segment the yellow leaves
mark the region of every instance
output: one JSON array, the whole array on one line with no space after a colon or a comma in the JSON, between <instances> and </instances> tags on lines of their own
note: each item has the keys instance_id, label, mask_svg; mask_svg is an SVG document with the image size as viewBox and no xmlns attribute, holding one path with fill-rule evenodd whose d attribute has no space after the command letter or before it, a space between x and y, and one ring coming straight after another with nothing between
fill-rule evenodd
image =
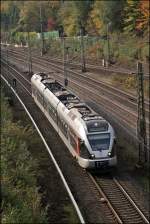
<instances>
[{"instance_id":1,"label":"yellow leaves","mask_svg":"<svg viewBox=\"0 0 150 224\"><path fill-rule=\"evenodd\" d=\"M127 0L127 4L129 5L133 5L135 1L136 0Z\"/></svg>"},{"instance_id":2,"label":"yellow leaves","mask_svg":"<svg viewBox=\"0 0 150 224\"><path fill-rule=\"evenodd\" d=\"M92 31L93 30L98 33L99 33L102 26L102 22L100 18L100 3L99 1L95 1L93 8L90 13L89 15L88 22L89 29Z\"/></svg>"},{"instance_id":3,"label":"yellow leaves","mask_svg":"<svg viewBox=\"0 0 150 224\"><path fill-rule=\"evenodd\" d=\"M136 22L136 26L137 30L143 30L147 28L148 28L149 20L149 1L147 0L141 0L139 3L139 15L140 15Z\"/></svg>"},{"instance_id":4,"label":"yellow leaves","mask_svg":"<svg viewBox=\"0 0 150 224\"><path fill-rule=\"evenodd\" d=\"M75 32L75 26L74 19L70 17L68 18L69 20L69 22L67 22L64 24L65 30L67 35L73 35ZM71 22L70 23L70 21L71 21Z\"/></svg>"},{"instance_id":5,"label":"yellow leaves","mask_svg":"<svg viewBox=\"0 0 150 224\"><path fill-rule=\"evenodd\" d=\"M126 24L125 28L123 29L126 30L131 31L137 33L135 34L141 35L146 30L148 30L149 18L149 1L147 0L127 0L127 8L126 6L125 11L127 16L125 20Z\"/></svg>"},{"instance_id":6,"label":"yellow leaves","mask_svg":"<svg viewBox=\"0 0 150 224\"><path fill-rule=\"evenodd\" d=\"M142 15L141 24L141 26L145 27L143 26L148 25L149 21L149 1L145 0L147 1L143 1L143 0L140 2L140 7Z\"/></svg>"}]
</instances>

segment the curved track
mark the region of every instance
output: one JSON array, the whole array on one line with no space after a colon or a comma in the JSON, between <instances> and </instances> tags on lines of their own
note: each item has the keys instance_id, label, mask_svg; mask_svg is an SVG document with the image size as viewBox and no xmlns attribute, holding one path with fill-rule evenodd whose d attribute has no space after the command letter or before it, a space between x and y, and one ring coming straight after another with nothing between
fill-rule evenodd
<instances>
[{"instance_id":1,"label":"curved track","mask_svg":"<svg viewBox=\"0 0 150 224\"><path fill-rule=\"evenodd\" d=\"M86 85L90 85L101 92L103 92L106 96L109 95L109 98L111 94L113 98L119 102L126 104L126 106L131 108L134 111L138 110L137 109L137 100L136 96L132 95L128 93L118 89L112 86L107 83L93 78L87 73L85 74L71 70L72 69L67 69L67 70L69 74L67 74L69 78L84 79L84 83L85 82L88 84ZM35 62L35 59L39 64L43 64L47 66L47 67L52 66L53 69L57 69L58 72L62 72L62 68L64 68L56 63L58 62L44 57L42 58L36 54L37 55L33 54L34 58L33 62ZM11 55L18 60L23 61L25 60L25 56L21 52L9 50L10 55ZM146 112L147 114L149 111L149 101L147 100L145 100Z\"/></svg>"},{"instance_id":2,"label":"curved track","mask_svg":"<svg viewBox=\"0 0 150 224\"><path fill-rule=\"evenodd\" d=\"M59 174L65 189L68 194L70 198L70 200L73 205L78 217L80 221L80 223L85 223L84 218L74 197L69 187L61 170L58 164L53 155L53 154L46 141L33 118L27 108L24 104L21 99L17 93L17 86L16 86L13 88L11 83L12 79L8 76L8 72L7 75L7 79L4 78L4 76L1 77L2 79L12 91L17 98L18 99L25 110L29 117L36 129L47 150L48 151L52 161L55 166L56 169ZM29 81L25 78L24 78L22 74L13 68L12 69L9 65L9 68L11 68L11 72L9 72L9 74L13 79L15 78L19 84L23 88L23 92L22 90L21 95L26 95L26 94L31 97L32 97L31 89L31 85ZM26 84L24 85L23 83L25 82ZM8 79L9 81L6 80ZM13 75L12 73L13 71ZM30 101L29 103L31 103ZM3 71L4 73L4 70Z\"/></svg>"},{"instance_id":3,"label":"curved track","mask_svg":"<svg viewBox=\"0 0 150 224\"><path fill-rule=\"evenodd\" d=\"M98 195L99 200L103 203L104 203L105 211L111 221L113 218L113 222L118 223L149 223L148 218L146 212L141 211L130 196L126 191L115 178L109 177L99 177L98 175L92 174L92 175L88 173L88 175L92 181L93 185L91 187L98 191L98 194L100 194L100 198ZM25 88L29 95L30 93L30 81L27 79L19 72L10 66L11 73L10 74L17 79L17 81L20 85L24 86L24 90ZM8 72L8 71L5 67L4 70ZM24 85L23 83L25 83L25 87Z\"/></svg>"},{"instance_id":4,"label":"curved track","mask_svg":"<svg viewBox=\"0 0 150 224\"><path fill-rule=\"evenodd\" d=\"M89 97L85 100L89 100L93 102L99 103L99 106L100 104L103 110L104 110L113 117L120 126L129 134L129 133L133 133L133 136L136 140L136 132L137 116L136 107L137 109L136 97L115 88L103 82L97 81L93 79L86 76L86 74L82 74L74 71L68 70L68 74L69 82L73 88L76 92L82 94L80 95L85 95L82 91L87 92ZM47 62L37 56L35 56L36 64L34 61L33 64L34 68L39 71L41 70L47 72L49 72L49 67L53 70L53 74L49 74L59 79L58 80L62 82L63 82L63 80L62 67L59 66L53 63ZM147 121L146 119L147 125L147 132L150 132L149 131L149 121L148 117L149 115L149 102L145 100L146 109ZM19 53L20 57L14 56L15 60L18 60L23 63L24 59L23 55ZM46 65L47 69L44 69ZM150 135L147 133L148 137Z\"/></svg>"}]
</instances>

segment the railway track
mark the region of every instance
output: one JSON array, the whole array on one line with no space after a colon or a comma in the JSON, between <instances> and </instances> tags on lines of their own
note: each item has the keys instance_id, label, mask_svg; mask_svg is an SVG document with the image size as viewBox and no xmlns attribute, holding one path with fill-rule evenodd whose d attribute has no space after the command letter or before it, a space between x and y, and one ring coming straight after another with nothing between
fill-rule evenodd
<instances>
[{"instance_id":1,"label":"railway track","mask_svg":"<svg viewBox=\"0 0 150 224\"><path fill-rule=\"evenodd\" d=\"M111 177L105 176L106 177L101 177L98 175L91 175L89 172L89 175L92 181L95 185L101 196L102 196L101 200L108 205L113 214L116 219L117 223L121 223L119 224L126 223L138 223L136 224L145 223L149 224L149 219L148 214L145 210L144 213L136 204L132 198L115 177Z\"/></svg>"},{"instance_id":2,"label":"railway track","mask_svg":"<svg viewBox=\"0 0 150 224\"><path fill-rule=\"evenodd\" d=\"M52 140L52 132L51 134L52 127L49 127L49 123L42 113L37 107L33 101L31 97L31 89L28 82L28 77L26 81L25 79L27 78L23 78L22 74L10 66L9 69L9 73L7 69L3 68L2 67L2 72L6 75L4 75L7 80L12 84L14 78L16 78L17 82L16 91L23 99L24 102L27 106L35 121L37 121L40 126L40 130L42 130L43 135L48 143L52 149L56 159L60 162L59 163L60 168L67 177L67 182L69 182L69 187L71 184L72 191L76 196L78 203L80 202L83 212L85 215L87 222L94 223L98 222L99 223L107 223L112 221L112 219L108 219L107 217L102 218L100 208L101 210L101 203L96 201L96 199L92 193L91 190L88 194L89 189L87 190L89 183L87 182L87 178L85 178L85 172L76 164L78 163L73 164L73 159L70 155L64 148L60 142L57 135L57 139L53 140L54 141L58 143L56 144L53 143L55 142L51 142ZM95 213L91 213L93 208ZM89 202L90 200L91 205L90 207ZM60 147L56 145L60 144ZM54 145L56 146L53 150ZM64 165L68 164L67 167ZM83 182L84 178L86 180ZM70 167L70 169L67 168ZM97 214L97 216L94 215ZM66 155L67 152L67 157ZM86 184L83 183L85 182ZM80 187L79 185L80 182Z\"/></svg>"},{"instance_id":3,"label":"railway track","mask_svg":"<svg viewBox=\"0 0 150 224\"><path fill-rule=\"evenodd\" d=\"M95 59L94 57L92 61L91 58L87 58L86 56L86 67L88 71L97 73L102 72L114 73L128 75L134 75L136 74L136 70L135 69L131 69L121 68L118 69L118 67L114 65L110 65L112 66L108 68L106 67L102 67L104 66L100 65L102 62L102 60L97 61L97 59L95 63ZM75 69L81 69L80 57L74 56L68 64L68 66L70 66L74 68ZM61 58L57 56L52 58L51 56L49 57L45 55L44 54L44 59L49 61L50 62L56 63L60 65L62 65L62 60ZM16 51L17 53L17 49L19 49L19 51L21 51L27 54L28 54L28 48L20 47L21 48L14 48L13 44L12 46L8 46L14 50L12 52ZM39 50L35 49L31 52L35 55L40 55L40 54ZM146 73L144 76L145 79L147 79L149 78L149 74ZM75 62L72 62L73 61Z\"/></svg>"},{"instance_id":4,"label":"railway track","mask_svg":"<svg viewBox=\"0 0 150 224\"><path fill-rule=\"evenodd\" d=\"M80 74L76 72L69 70L68 71L68 77L71 84L71 88L73 87L75 91L80 92L83 96L84 94L82 90L81 92L81 88L85 92L89 92L87 101L88 100L98 103L106 111L113 116L124 130L125 128L128 134L132 131L134 137L136 138L136 129L137 117L136 108L137 106L136 101L136 97L132 96L131 95L117 89L106 84L102 82L99 82L87 77L83 74ZM37 71L40 71L42 68L42 71L49 72L49 70L45 69L45 65L48 69L48 65L53 71L53 76L63 83L63 81L62 68L59 66L52 63L46 62L36 57L36 65L33 61L33 64ZM149 102L145 101L146 106L147 124L147 131L148 131L147 135L149 136L149 118L148 120L149 114ZM18 60L23 63L24 59L16 57L15 59Z\"/></svg>"},{"instance_id":5,"label":"railway track","mask_svg":"<svg viewBox=\"0 0 150 224\"><path fill-rule=\"evenodd\" d=\"M89 99L93 100L94 97L97 103L99 102L105 109L109 111L110 115L112 112L112 114L114 113L114 109L113 109L115 104L112 100L108 98L108 99L103 95L99 94L99 91L94 91L93 93L93 89L86 86L84 86L83 87L84 83L82 86L82 88L84 87L84 90L89 91L90 95L88 98ZM121 106L119 111L118 109L115 113L119 118L120 116L120 121L123 120L130 124L131 127L134 128L133 121L133 119L136 123L135 117L135 114L130 113L132 117L131 117L129 121L129 116L126 116L126 112L125 107L123 109ZM77 90L79 93L81 88L78 87L81 87L81 85L77 84L81 81L80 80L78 81L73 79L72 82L73 83L75 87L74 87L75 89L77 85L78 86L77 89L79 90ZM60 75L56 73L54 76L56 77L60 77L59 78L63 83L63 80L62 75ZM117 107L119 107L118 104ZM107 104L105 103L108 102ZM110 105L111 103L111 107ZM120 111L121 110L123 111Z\"/></svg>"},{"instance_id":6,"label":"railway track","mask_svg":"<svg viewBox=\"0 0 150 224\"><path fill-rule=\"evenodd\" d=\"M98 195L97 199L103 204L102 206L105 211L105 214L109 216L108 220L112 223L149 223L148 218L146 212L141 211L141 209L136 206L134 202L130 196L126 191L119 183L115 178L96 176L98 175L92 174L92 175L88 173L89 178L92 182L92 189L93 187L95 192L98 191ZM22 74L15 69L10 67L9 73L11 71L12 78L16 78L18 83L23 85L25 90L30 92L31 94L31 88L29 80L25 78ZM7 73L7 78L8 78L11 83L13 81L12 80L8 74ZM8 70L4 68L4 70L1 70L8 73ZM84 172L81 174L84 175Z\"/></svg>"},{"instance_id":7,"label":"railway track","mask_svg":"<svg viewBox=\"0 0 150 224\"><path fill-rule=\"evenodd\" d=\"M110 92L114 97L116 97L119 102L125 102L129 104L128 107L131 107L135 112L136 110L137 104L137 100L136 96L130 94L116 88L110 85L105 82L98 80L96 80L89 75L88 73L84 74L80 73L81 72L72 71L71 69L67 69L68 73L69 71L68 77L74 78L73 77L75 74L77 79L79 77L85 79L83 80L89 84L90 82L92 86L93 84L94 86L94 88L98 89L101 91L106 92L105 94L107 95L107 91L110 96ZM35 56L34 54L34 59L38 60L38 61L40 64L44 62L46 65L47 66L51 65L52 67L56 69L57 68L59 72L62 71L62 64L61 66L56 63L58 62L53 60L55 59L42 58L40 57L36 54ZM25 56L21 55L23 54L19 52L10 51L10 52L16 59L21 61L21 59L20 57L24 57L23 60L25 59ZM147 100L145 100L146 110L146 112L148 112L149 106L149 101ZM17 56L19 56L19 59L18 58Z\"/></svg>"},{"instance_id":8,"label":"railway track","mask_svg":"<svg viewBox=\"0 0 150 224\"><path fill-rule=\"evenodd\" d=\"M20 95L24 98L29 98L30 95L31 100L28 100L28 104L28 105L33 106L33 103L31 90L31 86L28 80L23 77L22 74L13 68L10 73L10 70L8 75L8 71L4 69L2 69L2 73L6 73L4 74L8 77L5 79L5 78L2 74L1 78L9 88L11 88L12 91L16 97L20 102L24 109L28 115L33 124L37 131L47 150L51 158L51 160L54 165L55 169L56 169L62 182L63 186L65 190L66 191L65 194L64 192L65 197L64 201L67 201L66 196L66 192L67 192L68 195L72 204L73 205L79 220L79 222L84 224L85 222L84 218L74 197L69 187L61 170L58 164L53 155L52 150L51 150L37 125L32 116L23 102L19 96ZM17 94L18 90L19 89L15 87L15 90L12 86L12 79L16 78L14 79L16 79L20 86L21 86L22 90L19 91L19 95ZM57 172L56 171L52 171L55 172ZM6 74L7 71L7 76Z\"/></svg>"}]
</instances>

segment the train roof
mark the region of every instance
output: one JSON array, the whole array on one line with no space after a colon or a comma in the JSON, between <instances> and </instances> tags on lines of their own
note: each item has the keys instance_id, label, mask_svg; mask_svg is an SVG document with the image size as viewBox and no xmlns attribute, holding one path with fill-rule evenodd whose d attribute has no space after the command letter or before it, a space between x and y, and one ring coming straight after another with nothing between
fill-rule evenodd
<instances>
[{"instance_id":1,"label":"train roof","mask_svg":"<svg viewBox=\"0 0 150 224\"><path fill-rule=\"evenodd\" d=\"M107 126L108 123L104 118L100 116L90 108L87 104L82 101L74 94L70 91L69 91L65 88L57 81L48 77L48 75L44 73L38 73L34 75L39 77L41 82L61 101L70 112L69 113L73 118L78 117L82 118L82 120L86 122L88 127L92 129L92 124L95 125L95 129L101 127L106 130L108 125ZM95 122L98 121L99 121L99 123ZM94 127L93 125L93 129L94 131ZM74 114L75 116L72 115Z\"/></svg>"}]
</instances>

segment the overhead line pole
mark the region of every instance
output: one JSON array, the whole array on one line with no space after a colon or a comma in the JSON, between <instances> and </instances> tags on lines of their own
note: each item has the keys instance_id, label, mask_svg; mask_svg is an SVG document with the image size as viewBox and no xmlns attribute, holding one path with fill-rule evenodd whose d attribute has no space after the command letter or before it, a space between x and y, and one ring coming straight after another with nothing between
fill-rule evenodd
<instances>
[{"instance_id":1,"label":"overhead line pole","mask_svg":"<svg viewBox=\"0 0 150 224\"><path fill-rule=\"evenodd\" d=\"M27 31L27 35L28 47L28 61L29 71L29 75L33 73L32 70L32 62L31 49L30 36L29 31Z\"/></svg>"},{"instance_id":2,"label":"overhead line pole","mask_svg":"<svg viewBox=\"0 0 150 224\"><path fill-rule=\"evenodd\" d=\"M40 1L40 22L41 36L41 55L42 57L45 52L45 43L43 29L43 24L42 11L42 1Z\"/></svg>"},{"instance_id":3,"label":"overhead line pole","mask_svg":"<svg viewBox=\"0 0 150 224\"><path fill-rule=\"evenodd\" d=\"M82 72L86 72L85 57L84 41L84 28L81 23L81 21L79 25L80 25L80 38L81 52L81 57L82 69L81 67L82 71Z\"/></svg>"},{"instance_id":4,"label":"overhead line pole","mask_svg":"<svg viewBox=\"0 0 150 224\"><path fill-rule=\"evenodd\" d=\"M66 45L65 34L63 26L61 25L59 28L59 37L61 38L62 42L62 49L63 47L62 51L63 61L63 66L64 80L64 86L67 87L68 85L67 73L66 64L67 66L66 61L66 49L67 51L67 61L68 59L68 48L66 48Z\"/></svg>"},{"instance_id":5,"label":"overhead line pole","mask_svg":"<svg viewBox=\"0 0 150 224\"><path fill-rule=\"evenodd\" d=\"M110 63L110 33L111 23L110 21L107 25L106 29L107 29L106 33L107 31L107 60L106 63L107 61L106 66L109 67Z\"/></svg>"},{"instance_id":6,"label":"overhead line pole","mask_svg":"<svg viewBox=\"0 0 150 224\"><path fill-rule=\"evenodd\" d=\"M146 126L145 115L144 97L144 94L143 71L142 63L140 62L138 62L137 65L137 84L138 102L138 111L137 128L137 136L139 141L138 145L139 149L139 164L142 165L147 162L148 153L147 146Z\"/></svg>"},{"instance_id":7,"label":"overhead line pole","mask_svg":"<svg viewBox=\"0 0 150 224\"><path fill-rule=\"evenodd\" d=\"M64 79L64 84L66 87L65 82L65 81L67 77L66 63L66 51L65 40L64 31L62 35L63 47L63 65Z\"/></svg>"}]
</instances>

